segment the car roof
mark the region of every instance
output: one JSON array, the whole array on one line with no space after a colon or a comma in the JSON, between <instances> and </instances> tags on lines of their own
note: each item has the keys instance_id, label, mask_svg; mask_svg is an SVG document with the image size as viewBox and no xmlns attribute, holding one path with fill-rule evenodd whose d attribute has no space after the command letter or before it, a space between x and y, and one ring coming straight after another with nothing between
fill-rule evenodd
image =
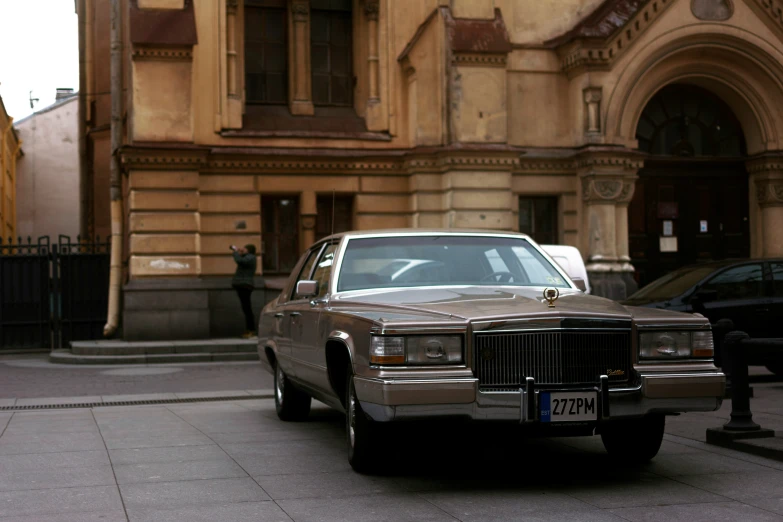
<instances>
[{"instance_id":1,"label":"car roof","mask_svg":"<svg viewBox=\"0 0 783 522\"><path fill-rule=\"evenodd\" d=\"M528 235L522 233L510 231L499 231L483 229L471 229L449 228L438 229L422 228L405 228L401 229L381 229L343 232L334 234L327 237L321 241L346 237L352 238L369 237L375 237L407 235L473 235L503 237L513 237L531 239Z\"/></svg>"}]
</instances>

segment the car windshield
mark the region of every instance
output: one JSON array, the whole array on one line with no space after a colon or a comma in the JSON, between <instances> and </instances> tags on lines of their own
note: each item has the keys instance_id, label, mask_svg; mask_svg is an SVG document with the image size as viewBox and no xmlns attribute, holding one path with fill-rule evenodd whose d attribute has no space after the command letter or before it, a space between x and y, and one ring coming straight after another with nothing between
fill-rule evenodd
<instances>
[{"instance_id":1,"label":"car windshield","mask_svg":"<svg viewBox=\"0 0 783 522\"><path fill-rule=\"evenodd\" d=\"M642 288L628 298L628 301L663 301L672 299L681 295L717 269L713 266L696 266L694 267L688 267L675 271L660 278Z\"/></svg>"},{"instance_id":2,"label":"car windshield","mask_svg":"<svg viewBox=\"0 0 783 522\"><path fill-rule=\"evenodd\" d=\"M470 285L497 285L570 288L568 280L524 238L443 235L367 238L350 239L343 258L338 281L337 292L345 291L395 287Z\"/></svg>"}]
</instances>

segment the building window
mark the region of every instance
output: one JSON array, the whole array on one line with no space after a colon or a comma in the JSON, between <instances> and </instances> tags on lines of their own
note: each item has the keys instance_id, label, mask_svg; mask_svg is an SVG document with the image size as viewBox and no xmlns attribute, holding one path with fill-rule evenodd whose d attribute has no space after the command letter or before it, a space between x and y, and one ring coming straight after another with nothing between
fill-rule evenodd
<instances>
[{"instance_id":1,"label":"building window","mask_svg":"<svg viewBox=\"0 0 783 522\"><path fill-rule=\"evenodd\" d=\"M316 241L335 233L347 232L353 229L353 196L346 196L342 195L334 196L330 194L317 197ZM335 228L332 233L332 226Z\"/></svg>"},{"instance_id":2,"label":"building window","mask_svg":"<svg viewBox=\"0 0 783 522\"><path fill-rule=\"evenodd\" d=\"M295 266L300 257L299 250L299 206L298 199L293 197L262 197L262 266L265 274L288 274Z\"/></svg>"},{"instance_id":3,"label":"building window","mask_svg":"<svg viewBox=\"0 0 783 522\"><path fill-rule=\"evenodd\" d=\"M557 223L558 219L557 206L557 197L520 197L519 202L519 231L529 235L539 244L558 244L558 230Z\"/></svg>"},{"instance_id":4,"label":"building window","mask_svg":"<svg viewBox=\"0 0 783 522\"><path fill-rule=\"evenodd\" d=\"M251 104L286 104L288 100L287 27L287 0L245 0L245 56L246 94L247 102Z\"/></svg>"},{"instance_id":5,"label":"building window","mask_svg":"<svg viewBox=\"0 0 783 522\"><path fill-rule=\"evenodd\" d=\"M311 56L313 105L318 106L353 106L352 31L352 21L351 0L311 0Z\"/></svg>"}]
</instances>

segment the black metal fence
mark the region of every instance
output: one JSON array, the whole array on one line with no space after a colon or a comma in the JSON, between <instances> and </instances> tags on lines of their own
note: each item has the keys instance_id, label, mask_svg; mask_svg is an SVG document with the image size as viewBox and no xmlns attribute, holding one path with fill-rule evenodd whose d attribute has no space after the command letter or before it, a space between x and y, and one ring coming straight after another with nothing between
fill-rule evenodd
<instances>
[{"instance_id":1,"label":"black metal fence","mask_svg":"<svg viewBox=\"0 0 783 522\"><path fill-rule=\"evenodd\" d=\"M20 237L17 241L0 239L0 350L36 348L66 348L71 340L87 340L100 338L106 317L109 277L110 244L108 240L83 241L78 236L75 242L68 236L60 236L54 245L48 237L40 237L35 243L28 237L25 243Z\"/></svg>"}]
</instances>

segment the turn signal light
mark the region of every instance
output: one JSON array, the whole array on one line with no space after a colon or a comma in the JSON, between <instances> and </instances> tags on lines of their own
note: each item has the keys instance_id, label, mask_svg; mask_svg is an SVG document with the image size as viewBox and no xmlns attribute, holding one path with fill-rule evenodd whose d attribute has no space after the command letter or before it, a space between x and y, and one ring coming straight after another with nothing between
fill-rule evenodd
<instances>
[{"instance_id":1,"label":"turn signal light","mask_svg":"<svg viewBox=\"0 0 783 522\"><path fill-rule=\"evenodd\" d=\"M710 358L714 356L714 346L713 335L711 331L693 332L692 349L693 357L701 357Z\"/></svg>"},{"instance_id":2,"label":"turn signal light","mask_svg":"<svg viewBox=\"0 0 783 522\"><path fill-rule=\"evenodd\" d=\"M405 341L403 337L391 337L373 336L370 349L370 362L374 364L405 364Z\"/></svg>"}]
</instances>

